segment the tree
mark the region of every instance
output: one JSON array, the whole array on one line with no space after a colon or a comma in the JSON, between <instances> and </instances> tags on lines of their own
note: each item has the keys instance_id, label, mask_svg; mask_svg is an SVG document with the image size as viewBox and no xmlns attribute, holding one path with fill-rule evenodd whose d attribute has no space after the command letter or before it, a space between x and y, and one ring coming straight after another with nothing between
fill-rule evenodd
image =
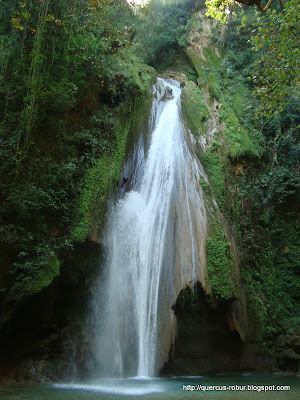
<instances>
[{"instance_id":1,"label":"tree","mask_svg":"<svg viewBox=\"0 0 300 400\"><path fill-rule=\"evenodd\" d=\"M275 10L269 12L267 18L258 18L257 25L256 35L252 37L253 49L258 53L258 57L254 74L254 81L256 85L256 92L260 99L260 111L264 112L265 116L270 117L274 111L281 112L286 102L289 97L299 98L300 70L300 50L299 46L300 28L299 24L300 10L298 0L292 0L286 3L284 14Z\"/></svg>"},{"instance_id":2,"label":"tree","mask_svg":"<svg viewBox=\"0 0 300 400\"><path fill-rule=\"evenodd\" d=\"M7 0L0 2L0 218L0 307L1 311L0 324L8 322L23 299L41 291L60 273L60 265L67 257L76 239L72 232L77 224L77 216L82 212L77 201L84 190L84 177L97 160L105 157L111 171L116 174L119 150L123 142L117 135L115 128L129 107L131 111L151 82L150 68L142 64L141 60L133 54L131 43L133 34L132 15L126 2L122 0L105 0L90 2L86 0L29 0L23 1ZM108 191L112 181L103 178Z\"/></svg>"},{"instance_id":3,"label":"tree","mask_svg":"<svg viewBox=\"0 0 300 400\"><path fill-rule=\"evenodd\" d=\"M275 7L266 14L260 15L256 13L252 23L251 32L251 41L253 45L253 50L257 53L256 62L252 72L252 76L255 84L255 90L257 97L260 101L258 107L258 111L269 118L274 112L281 112L286 102L289 97L299 98L300 51L299 44L300 27L299 25L300 11L298 0L290 0L285 4L284 13L280 7ZM207 0L208 12L207 14L225 23L229 14L232 18L235 12L225 13L225 7L232 3L230 0ZM235 1L249 6L254 5L259 5L261 0L237 0ZM270 6L272 0L269 0L264 9Z\"/></svg>"},{"instance_id":4,"label":"tree","mask_svg":"<svg viewBox=\"0 0 300 400\"><path fill-rule=\"evenodd\" d=\"M257 7L260 11L264 13L265 12L268 10L273 1L274 0L268 0L267 4L264 7L261 3L261 0L234 0L241 4L247 6L257 6ZM279 0L280 2L281 5L281 0Z\"/></svg>"},{"instance_id":5,"label":"tree","mask_svg":"<svg viewBox=\"0 0 300 400\"><path fill-rule=\"evenodd\" d=\"M233 4L233 0L206 0L206 5L208 9L207 14L208 15L221 21L225 23L229 7ZM242 5L250 7L255 5L263 14L267 11L273 2L275 0L268 0L264 7L262 4L262 0L234 0L236 2ZM279 0L280 5L282 10L283 8L281 0Z\"/></svg>"}]
</instances>

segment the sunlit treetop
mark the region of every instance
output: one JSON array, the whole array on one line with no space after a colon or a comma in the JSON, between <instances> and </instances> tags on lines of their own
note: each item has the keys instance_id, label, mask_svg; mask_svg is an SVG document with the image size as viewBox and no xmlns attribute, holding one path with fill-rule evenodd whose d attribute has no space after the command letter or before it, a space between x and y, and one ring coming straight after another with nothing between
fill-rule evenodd
<instances>
[{"instance_id":1,"label":"sunlit treetop","mask_svg":"<svg viewBox=\"0 0 300 400\"><path fill-rule=\"evenodd\" d=\"M222 22L226 22L227 15L229 14L229 9L232 4L237 3L250 7L255 6L263 13L267 11L270 7L274 0L267 0L269 1L259 0L206 0L207 11L207 15L208 15ZM281 0L275 0L279 2L283 10L283 6Z\"/></svg>"},{"instance_id":2,"label":"sunlit treetop","mask_svg":"<svg viewBox=\"0 0 300 400\"><path fill-rule=\"evenodd\" d=\"M264 13L256 13L256 17L252 22L255 28L251 33L251 41L253 50L258 54L252 71L252 75L255 86L255 94L258 100L258 112L269 118L275 113L282 112L288 99L292 98L296 99L300 99L299 87L300 83L299 79L300 73L300 48L299 44L300 30L300 13L299 0L284 1L284 5L281 0L274 1L270 0L262 7L260 0L221 0L206 0L206 4L208 9L207 15L226 23L229 19L229 15L234 15L232 5L238 3L248 6L255 6ZM269 8L272 2L274 7Z\"/></svg>"},{"instance_id":3,"label":"sunlit treetop","mask_svg":"<svg viewBox=\"0 0 300 400\"><path fill-rule=\"evenodd\" d=\"M300 32L300 9L298 0L292 0L285 3L285 8L284 13L280 12L275 9L269 12L267 18L258 19L255 34L251 39L254 49L258 55L256 66L253 71L253 78L255 82L256 92L260 100L260 109L268 118L275 112L282 112L287 99L288 98L300 99L300 48L299 44Z\"/></svg>"}]
</instances>

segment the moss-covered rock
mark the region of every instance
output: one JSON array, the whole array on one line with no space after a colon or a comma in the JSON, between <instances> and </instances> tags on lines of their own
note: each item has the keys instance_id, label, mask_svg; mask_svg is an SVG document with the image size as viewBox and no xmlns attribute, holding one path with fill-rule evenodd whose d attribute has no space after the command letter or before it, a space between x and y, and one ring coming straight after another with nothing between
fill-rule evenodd
<instances>
[{"instance_id":1,"label":"moss-covered rock","mask_svg":"<svg viewBox=\"0 0 300 400\"><path fill-rule=\"evenodd\" d=\"M182 92L181 101L183 114L186 121L190 129L195 137L199 137L200 134L204 132L205 128L205 121L209 118L209 113L207 108L203 99L203 95L201 91L193 81L187 81L185 86Z\"/></svg>"},{"instance_id":2,"label":"moss-covered rock","mask_svg":"<svg viewBox=\"0 0 300 400\"><path fill-rule=\"evenodd\" d=\"M218 300L229 301L238 298L239 284L237 277L237 273L233 255L230 248L230 243L226 238L221 228L222 227L215 222L211 224L209 236L206 243L207 257L207 274L211 287L213 293Z\"/></svg>"},{"instance_id":3,"label":"moss-covered rock","mask_svg":"<svg viewBox=\"0 0 300 400\"><path fill-rule=\"evenodd\" d=\"M130 122L123 126L119 126L116 135L116 145L112 155L104 154L87 172L85 176L83 191L77 200L78 204L77 211L77 221L72 233L72 239L78 242L83 242L88 236L92 234L92 230L95 230L95 226L100 227L103 223L109 194L114 184L118 182L121 171L122 162L125 154L127 134L129 130ZM97 214L96 221L94 220Z\"/></svg>"},{"instance_id":4,"label":"moss-covered rock","mask_svg":"<svg viewBox=\"0 0 300 400\"><path fill-rule=\"evenodd\" d=\"M118 183L127 146L131 134L135 129L142 116L149 108L150 92L148 94L140 96L134 103L133 107L129 104L126 109L121 110L120 116L115 116L115 125L114 130L115 138L112 152L106 152L96 162L92 167L87 170L84 180L83 189L79 197L75 200L77 205L76 210L75 220L71 237L75 242L83 242L88 236L96 241L104 223L108 199L112 189Z\"/></svg>"},{"instance_id":5,"label":"moss-covered rock","mask_svg":"<svg viewBox=\"0 0 300 400\"><path fill-rule=\"evenodd\" d=\"M226 320L228 304L223 304L216 309L212 307L206 294L199 283L194 286L193 291L189 288L182 290L177 299L174 309L178 324L178 333L173 350L170 356L170 360L164 366L161 372L164 375L172 376L177 375L195 375L217 373L227 373L236 372L241 370L241 361L243 350L243 344L236 331L230 332Z\"/></svg>"},{"instance_id":6,"label":"moss-covered rock","mask_svg":"<svg viewBox=\"0 0 300 400\"><path fill-rule=\"evenodd\" d=\"M221 210L224 211L225 203L225 193L226 187L225 182L227 163L224 157L219 148L220 144L216 143L205 152L201 153L200 157L206 169L207 174L208 173L215 197Z\"/></svg>"}]
</instances>

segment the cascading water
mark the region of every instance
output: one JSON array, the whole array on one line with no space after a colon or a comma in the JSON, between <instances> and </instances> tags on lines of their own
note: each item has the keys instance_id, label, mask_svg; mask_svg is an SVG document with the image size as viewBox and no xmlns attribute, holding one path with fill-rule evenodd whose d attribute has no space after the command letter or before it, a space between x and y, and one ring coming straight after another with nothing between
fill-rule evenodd
<instances>
[{"instance_id":1,"label":"cascading water","mask_svg":"<svg viewBox=\"0 0 300 400\"><path fill-rule=\"evenodd\" d=\"M95 306L94 317L96 321L95 344L96 363L99 374L113 377L128 376L154 376L167 358L174 338L176 321L172 308L181 289L199 279L205 286L204 271L205 267L206 215L203 194L199 181L201 177L207 180L200 163L193 153L191 143L191 136L182 119L180 108L180 98L181 90L178 81L159 79L154 87L154 98L149 126L151 132L150 145L145 158L141 146L134 152L137 158L131 180L131 189L113 207L107 230L107 246L109 250L109 261L107 265L107 276L101 280L99 291L94 300Z\"/></svg>"}]
</instances>

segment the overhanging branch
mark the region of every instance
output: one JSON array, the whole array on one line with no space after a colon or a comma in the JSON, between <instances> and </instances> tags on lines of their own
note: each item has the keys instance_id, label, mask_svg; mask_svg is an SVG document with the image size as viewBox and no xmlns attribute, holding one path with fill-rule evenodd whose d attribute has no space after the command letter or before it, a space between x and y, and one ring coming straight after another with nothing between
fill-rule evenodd
<instances>
[{"instance_id":1,"label":"overhanging branch","mask_svg":"<svg viewBox=\"0 0 300 400\"><path fill-rule=\"evenodd\" d=\"M273 1L274 0L268 0L268 1L264 8L261 3L261 0L234 0L244 5L248 6L252 6L256 5L260 11L264 13L265 12L268 10Z\"/></svg>"},{"instance_id":2,"label":"overhanging branch","mask_svg":"<svg viewBox=\"0 0 300 400\"><path fill-rule=\"evenodd\" d=\"M258 0L258 4L256 4L260 11L264 13L265 12L268 10L273 1L274 0L269 0L264 8L263 6L262 8L261 1L262 0Z\"/></svg>"}]
</instances>

